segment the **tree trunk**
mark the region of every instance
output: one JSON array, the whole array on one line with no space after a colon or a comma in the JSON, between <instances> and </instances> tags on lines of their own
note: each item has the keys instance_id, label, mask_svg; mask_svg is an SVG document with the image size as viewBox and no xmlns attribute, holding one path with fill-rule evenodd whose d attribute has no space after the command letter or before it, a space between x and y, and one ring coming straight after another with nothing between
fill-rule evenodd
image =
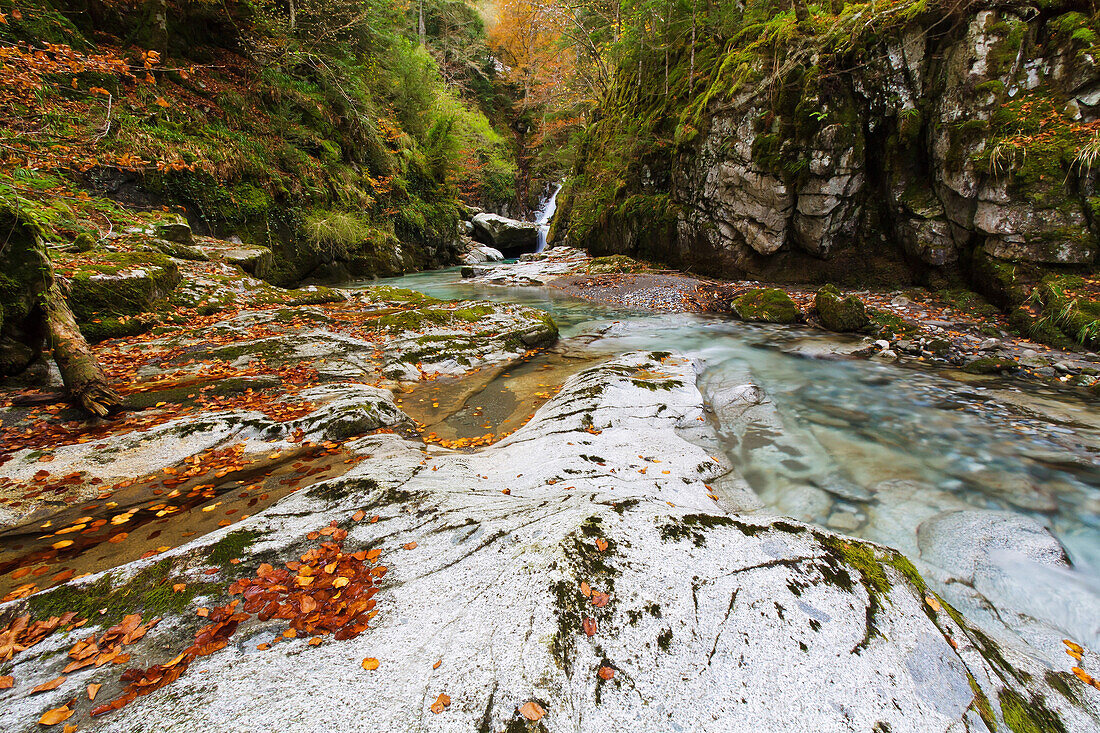
<instances>
[{"instance_id":1,"label":"tree trunk","mask_svg":"<svg viewBox=\"0 0 1100 733\"><path fill-rule=\"evenodd\" d=\"M0 206L0 230L7 236L0 244L0 270L11 275L21 288L16 321L3 323L4 335L25 343L38 351L40 343L33 335L42 331L46 334L50 350L73 402L87 412L102 417L118 410L122 403L120 396L111 388L103 371L78 327L64 294L57 282L52 264L37 226L18 211Z\"/></svg>"},{"instance_id":2,"label":"tree trunk","mask_svg":"<svg viewBox=\"0 0 1100 733\"><path fill-rule=\"evenodd\" d=\"M420 0L418 8L418 36L420 45L425 45L426 41L426 28L424 14L424 4L423 0Z\"/></svg>"},{"instance_id":3,"label":"tree trunk","mask_svg":"<svg viewBox=\"0 0 1100 733\"><path fill-rule=\"evenodd\" d=\"M44 311L54 358L66 387L75 403L86 411L101 418L120 408L122 401L119 395L110 387L103 371L82 334L59 286L54 280L46 292L44 300Z\"/></svg>"},{"instance_id":4,"label":"tree trunk","mask_svg":"<svg viewBox=\"0 0 1100 733\"><path fill-rule=\"evenodd\" d=\"M296 30L296 7L295 0L288 0L289 4L289 28L292 33Z\"/></svg>"}]
</instances>

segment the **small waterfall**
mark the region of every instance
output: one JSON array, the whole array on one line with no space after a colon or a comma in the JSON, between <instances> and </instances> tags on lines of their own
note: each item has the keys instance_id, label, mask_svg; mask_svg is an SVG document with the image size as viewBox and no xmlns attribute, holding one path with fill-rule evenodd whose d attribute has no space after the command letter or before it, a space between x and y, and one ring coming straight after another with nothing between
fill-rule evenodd
<instances>
[{"instance_id":1,"label":"small waterfall","mask_svg":"<svg viewBox=\"0 0 1100 733\"><path fill-rule=\"evenodd\" d=\"M541 252L545 250L547 243L547 238L550 227L550 222L556 210L556 198L563 185L557 183L550 197L545 202L536 217L535 222L539 226L538 239L538 243L536 252Z\"/></svg>"}]
</instances>

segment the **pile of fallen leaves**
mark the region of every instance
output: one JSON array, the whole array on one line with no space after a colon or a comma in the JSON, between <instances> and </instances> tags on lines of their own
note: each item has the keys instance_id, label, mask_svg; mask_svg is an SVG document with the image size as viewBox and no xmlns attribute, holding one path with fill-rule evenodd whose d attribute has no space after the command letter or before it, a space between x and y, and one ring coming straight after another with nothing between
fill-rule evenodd
<instances>
[{"instance_id":1,"label":"pile of fallen leaves","mask_svg":"<svg viewBox=\"0 0 1100 733\"><path fill-rule=\"evenodd\" d=\"M93 716L120 709L136 698L160 688L179 678L194 660L224 648L241 623L256 615L260 621L278 619L288 621L287 629L270 643L262 643L257 647L263 651L279 641L309 635L309 645L320 644L323 636L331 634L335 640L350 640L365 631L376 613L374 595L378 592L377 581L387 573L387 567L374 564L381 551L376 549L344 554L341 544L348 534L333 522L315 534L326 539L295 561L286 562L284 569L261 563L254 577L235 580L229 589L230 594L243 596L223 606L198 609L197 614L210 622L197 632L192 645L168 662L144 669L127 669L120 679L128 685L119 697L92 710ZM361 511L356 513L357 522L366 515Z\"/></svg>"},{"instance_id":2,"label":"pile of fallen leaves","mask_svg":"<svg viewBox=\"0 0 1100 733\"><path fill-rule=\"evenodd\" d=\"M30 615L16 616L0 633L0 662L6 662L16 654L34 646L59 628L64 627L68 630L86 624L86 619L75 621L76 613L66 613L59 617L54 615L43 621L30 622ZM10 677L0 677L0 688L12 686Z\"/></svg>"}]
</instances>

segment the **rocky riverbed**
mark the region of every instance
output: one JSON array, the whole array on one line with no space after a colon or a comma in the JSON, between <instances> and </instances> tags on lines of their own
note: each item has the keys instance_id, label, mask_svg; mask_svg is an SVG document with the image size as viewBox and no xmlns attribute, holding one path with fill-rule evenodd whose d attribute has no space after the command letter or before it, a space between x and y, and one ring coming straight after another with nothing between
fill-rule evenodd
<instances>
[{"instance_id":1,"label":"rocky riverbed","mask_svg":"<svg viewBox=\"0 0 1100 733\"><path fill-rule=\"evenodd\" d=\"M858 299L867 315L855 328L839 328L823 316L817 302L820 289L752 281L724 281L665 271L621 255L593 258L574 248L558 247L539 254L526 255L513 265L464 268L471 281L505 286L544 285L560 289L570 295L607 304L666 312L698 312L737 316L733 303L748 294L763 290L785 293L790 299L791 316L764 320L803 323L815 328L858 335L861 339L849 337L832 350L835 355L903 363L920 362L955 368L972 375L1004 375L1082 390L1083 394L1100 395L1100 357L1091 351L1054 348L1014 333L1006 318L976 293L963 290L930 291L922 289L844 291L848 297Z\"/></svg>"},{"instance_id":2,"label":"rocky riverbed","mask_svg":"<svg viewBox=\"0 0 1100 733\"><path fill-rule=\"evenodd\" d=\"M1008 546L1054 572L1071 573L1065 550L1042 524L942 501L939 509L889 537L913 537L897 550L852 536L834 500L821 522L768 511L768 484L806 483L801 513L813 479L854 508L876 496L919 496L924 486L876 483L845 470L837 444L801 427L749 370L715 372L678 348L633 348L630 323L608 320L575 328L557 346L558 325L540 310L516 304L447 301L392 287L280 291L225 262L172 258L181 280L164 298L189 297L178 324L152 313L146 332L102 342L96 352L126 394L129 410L111 421L84 422L46 389L8 389L2 402L4 544L0 558L0 726L9 731L37 730L41 720L96 730L233 730L399 730L674 730L1085 731L1100 725L1099 661L1088 613L1059 625L1038 609L1021 605L996 552ZM506 285L546 282L553 274L627 282L622 298L644 305L629 277L700 302L685 306L654 290L660 309L700 310L727 299L702 280L692 289L659 273L592 272L604 265L567 250L474 275ZM514 372L540 392L500 413L516 423L475 443L443 442L402 407L426 399L457 415L499 377ZM770 347L811 353L805 337L776 331ZM861 415L822 410L821 419L858 427ZM1065 585L1067 608L1089 603ZM907 516L890 509L880 525ZM749 470L767 464L766 480Z\"/></svg>"}]
</instances>

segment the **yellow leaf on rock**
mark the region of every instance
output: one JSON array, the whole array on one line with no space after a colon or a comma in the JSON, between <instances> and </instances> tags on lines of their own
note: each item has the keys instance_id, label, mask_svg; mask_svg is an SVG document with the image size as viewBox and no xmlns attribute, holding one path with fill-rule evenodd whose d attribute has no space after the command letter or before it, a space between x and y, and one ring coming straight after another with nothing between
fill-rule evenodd
<instances>
[{"instance_id":1,"label":"yellow leaf on rock","mask_svg":"<svg viewBox=\"0 0 1100 733\"><path fill-rule=\"evenodd\" d=\"M374 670L378 669L380 664L378 659L371 657L367 657L362 662L362 666L364 670Z\"/></svg>"},{"instance_id":2,"label":"yellow leaf on rock","mask_svg":"<svg viewBox=\"0 0 1100 733\"><path fill-rule=\"evenodd\" d=\"M450 705L451 699L445 693L441 693L436 700L430 707L431 711L436 714L442 713L446 707Z\"/></svg>"},{"instance_id":3,"label":"yellow leaf on rock","mask_svg":"<svg viewBox=\"0 0 1100 733\"><path fill-rule=\"evenodd\" d=\"M52 709L43 714L39 720L39 724L45 726L52 726L64 721L71 717L75 712L66 706Z\"/></svg>"},{"instance_id":4,"label":"yellow leaf on rock","mask_svg":"<svg viewBox=\"0 0 1100 733\"><path fill-rule=\"evenodd\" d=\"M538 721L545 716L546 712L537 702L529 701L520 707L520 713L528 720L533 721Z\"/></svg>"}]
</instances>

